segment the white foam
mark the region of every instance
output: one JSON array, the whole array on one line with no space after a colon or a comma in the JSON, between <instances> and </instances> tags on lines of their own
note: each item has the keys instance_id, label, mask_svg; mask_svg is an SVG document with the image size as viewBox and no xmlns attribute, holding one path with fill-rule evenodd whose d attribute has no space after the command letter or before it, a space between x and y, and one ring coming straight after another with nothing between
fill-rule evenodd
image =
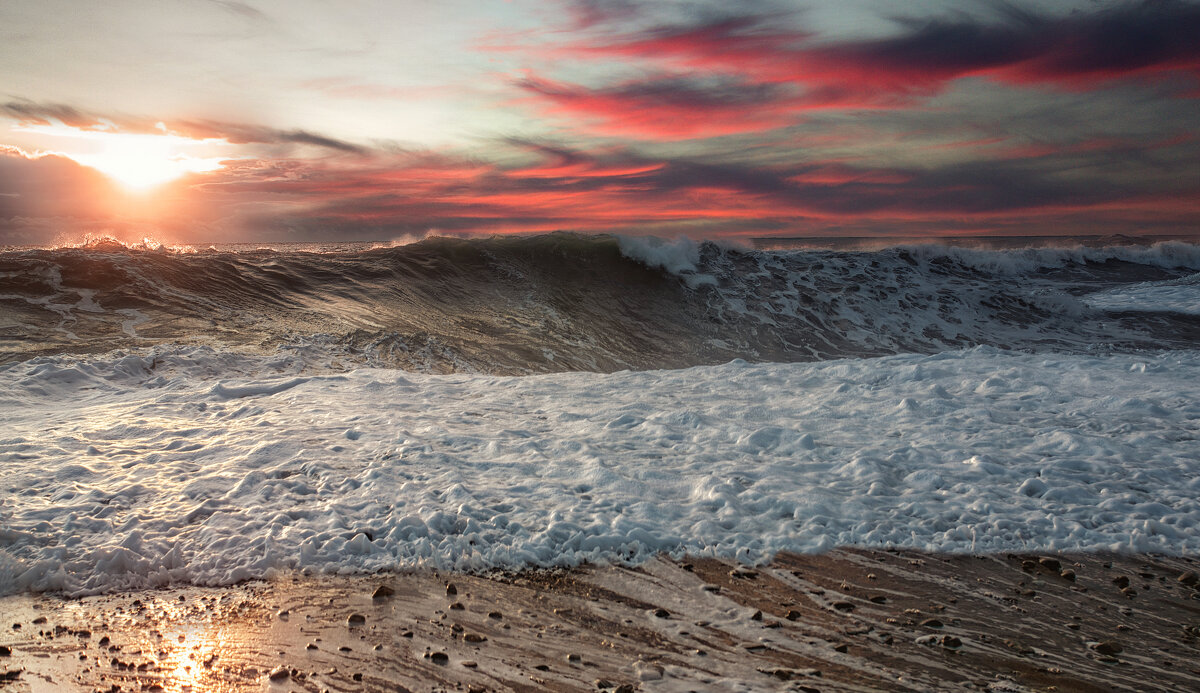
<instances>
[{"instance_id":1,"label":"white foam","mask_svg":"<svg viewBox=\"0 0 1200 693\"><path fill-rule=\"evenodd\" d=\"M672 274L679 274L687 272L696 272L700 257L700 244L685 237L678 238L673 241L651 236L618 236L618 243L622 254L651 268L661 268Z\"/></svg>"},{"instance_id":2,"label":"white foam","mask_svg":"<svg viewBox=\"0 0 1200 693\"><path fill-rule=\"evenodd\" d=\"M1114 260L1167 269L1185 268L1200 271L1200 245L1172 241L1143 246L1121 246L1056 248L1052 247L1005 250L984 250L932 244L905 246L899 248L926 262L944 258L1000 276L1017 276L1041 270L1061 268L1071 264L1103 263Z\"/></svg>"},{"instance_id":3,"label":"white foam","mask_svg":"<svg viewBox=\"0 0 1200 693\"><path fill-rule=\"evenodd\" d=\"M419 565L466 569L644 559L657 552L719 554L757 562L780 550L820 551L841 545L902 546L941 551L1086 550L1200 552L1200 483L1194 471L1200 426L1200 352L1177 352L1157 357L1018 354L984 348L933 355L781 365L735 363L687 370L534 376L518 378L360 370L335 376L297 375L289 358L236 356L201 348L163 348L82 360L44 358L0 366L0 458L5 474L0 502L0 592L59 589L83 593L184 581L220 585L281 570L369 571Z\"/></svg>"},{"instance_id":4,"label":"white foam","mask_svg":"<svg viewBox=\"0 0 1200 693\"><path fill-rule=\"evenodd\" d=\"M1108 311L1171 312L1200 315L1200 273L1177 279L1157 282L1147 282L1094 293L1085 297L1084 302L1095 308Z\"/></svg>"}]
</instances>

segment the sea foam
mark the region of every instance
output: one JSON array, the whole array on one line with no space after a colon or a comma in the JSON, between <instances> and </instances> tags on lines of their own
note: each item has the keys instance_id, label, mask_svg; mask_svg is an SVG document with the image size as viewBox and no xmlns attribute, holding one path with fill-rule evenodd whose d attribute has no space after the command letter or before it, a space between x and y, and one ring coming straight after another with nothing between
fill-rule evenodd
<instances>
[{"instance_id":1,"label":"sea foam","mask_svg":"<svg viewBox=\"0 0 1200 693\"><path fill-rule=\"evenodd\" d=\"M1035 355L980 348L942 353L801 364L730 364L679 370L507 377L365 369L334 375L302 373L289 357L236 355L207 348L166 347L84 359L39 358L0 367L0 456L5 473L0 501L0 593L54 589L79 594L181 582L221 584L293 570L344 573L422 566L469 570L643 560L659 552L732 556L754 563L783 550L813 552L843 545L907 547L958 552L1101 550L1178 553L1200 551L1200 484L1194 471L1200 424L1200 354L1189 350L1160 355Z\"/></svg>"}]
</instances>

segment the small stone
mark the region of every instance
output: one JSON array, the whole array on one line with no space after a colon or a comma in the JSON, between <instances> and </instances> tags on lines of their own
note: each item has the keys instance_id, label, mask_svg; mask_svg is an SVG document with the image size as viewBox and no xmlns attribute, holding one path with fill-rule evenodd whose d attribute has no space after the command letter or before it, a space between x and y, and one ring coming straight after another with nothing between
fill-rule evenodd
<instances>
[{"instance_id":1,"label":"small stone","mask_svg":"<svg viewBox=\"0 0 1200 693\"><path fill-rule=\"evenodd\" d=\"M581 662L582 659L580 655L575 653L569 653L566 658L568 662L576 663Z\"/></svg>"},{"instance_id":2,"label":"small stone","mask_svg":"<svg viewBox=\"0 0 1200 693\"><path fill-rule=\"evenodd\" d=\"M39 625L47 623L47 618L43 616L36 617L38 618L33 619L31 623L35 625Z\"/></svg>"},{"instance_id":3,"label":"small stone","mask_svg":"<svg viewBox=\"0 0 1200 693\"><path fill-rule=\"evenodd\" d=\"M937 619L931 618L920 622L921 627L934 628L941 628L944 626L943 622Z\"/></svg>"},{"instance_id":4,"label":"small stone","mask_svg":"<svg viewBox=\"0 0 1200 693\"><path fill-rule=\"evenodd\" d=\"M363 677L362 673L355 673L352 675L352 679L357 682L358 682L362 681Z\"/></svg>"},{"instance_id":5,"label":"small stone","mask_svg":"<svg viewBox=\"0 0 1200 693\"><path fill-rule=\"evenodd\" d=\"M876 595L869 598L869 601L876 604L883 604L887 602L887 598L882 595Z\"/></svg>"},{"instance_id":6,"label":"small stone","mask_svg":"<svg viewBox=\"0 0 1200 693\"><path fill-rule=\"evenodd\" d=\"M314 643L310 643L306 645L306 649L309 650L317 650L318 646Z\"/></svg>"},{"instance_id":7,"label":"small stone","mask_svg":"<svg viewBox=\"0 0 1200 693\"><path fill-rule=\"evenodd\" d=\"M452 583L447 583L446 588L445 587L447 596L452 596L457 595L457 590L456 586Z\"/></svg>"},{"instance_id":8,"label":"small stone","mask_svg":"<svg viewBox=\"0 0 1200 693\"><path fill-rule=\"evenodd\" d=\"M1069 581L1074 582L1076 579L1076 574L1074 570L1070 569L1065 569L1060 572L1060 577Z\"/></svg>"},{"instance_id":9,"label":"small stone","mask_svg":"<svg viewBox=\"0 0 1200 693\"><path fill-rule=\"evenodd\" d=\"M278 681L290 677L290 670L283 666L279 666L270 671L268 678L273 681Z\"/></svg>"},{"instance_id":10,"label":"small stone","mask_svg":"<svg viewBox=\"0 0 1200 693\"><path fill-rule=\"evenodd\" d=\"M451 625L451 631L455 633L461 633L464 629L462 625L456 623Z\"/></svg>"},{"instance_id":11,"label":"small stone","mask_svg":"<svg viewBox=\"0 0 1200 693\"><path fill-rule=\"evenodd\" d=\"M855 609L855 605L848 601L837 601L832 604L832 607L838 611L847 612L853 611Z\"/></svg>"},{"instance_id":12,"label":"small stone","mask_svg":"<svg viewBox=\"0 0 1200 693\"><path fill-rule=\"evenodd\" d=\"M470 643L481 643L487 641L487 637L480 634L472 633L467 633L464 637L464 641Z\"/></svg>"},{"instance_id":13,"label":"small stone","mask_svg":"<svg viewBox=\"0 0 1200 693\"><path fill-rule=\"evenodd\" d=\"M1031 560L1024 560L1022 563L1022 570L1026 572L1032 572L1037 569L1038 565L1037 563Z\"/></svg>"},{"instance_id":14,"label":"small stone","mask_svg":"<svg viewBox=\"0 0 1200 693\"><path fill-rule=\"evenodd\" d=\"M702 587L703 591L715 593L720 591L721 588L718 585L707 584Z\"/></svg>"},{"instance_id":15,"label":"small stone","mask_svg":"<svg viewBox=\"0 0 1200 693\"><path fill-rule=\"evenodd\" d=\"M0 657L7 657L11 656L11 648L7 646L0 645Z\"/></svg>"},{"instance_id":16,"label":"small stone","mask_svg":"<svg viewBox=\"0 0 1200 693\"><path fill-rule=\"evenodd\" d=\"M1122 589L1128 587L1130 583L1129 577L1125 576L1118 576L1112 580L1113 584Z\"/></svg>"},{"instance_id":17,"label":"small stone","mask_svg":"<svg viewBox=\"0 0 1200 693\"><path fill-rule=\"evenodd\" d=\"M434 652L429 655L429 657L435 664L444 665L449 662L449 658L447 654L443 652Z\"/></svg>"},{"instance_id":18,"label":"small stone","mask_svg":"<svg viewBox=\"0 0 1200 693\"><path fill-rule=\"evenodd\" d=\"M635 693L634 687L630 684L623 684L614 688L614 693Z\"/></svg>"},{"instance_id":19,"label":"small stone","mask_svg":"<svg viewBox=\"0 0 1200 693\"><path fill-rule=\"evenodd\" d=\"M1178 576L1177 581L1185 586L1191 587L1200 584L1200 575L1193 571L1187 571Z\"/></svg>"},{"instance_id":20,"label":"small stone","mask_svg":"<svg viewBox=\"0 0 1200 693\"><path fill-rule=\"evenodd\" d=\"M468 668L477 668L477 663L469 660L461 662L461 666Z\"/></svg>"},{"instance_id":21,"label":"small stone","mask_svg":"<svg viewBox=\"0 0 1200 693\"><path fill-rule=\"evenodd\" d=\"M662 608L658 608L653 611L653 615L659 618L666 619L670 617L670 613L666 609Z\"/></svg>"},{"instance_id":22,"label":"small stone","mask_svg":"<svg viewBox=\"0 0 1200 693\"><path fill-rule=\"evenodd\" d=\"M501 620L503 617L502 613L498 611L489 612L488 617L492 619Z\"/></svg>"},{"instance_id":23,"label":"small stone","mask_svg":"<svg viewBox=\"0 0 1200 693\"><path fill-rule=\"evenodd\" d=\"M1131 587L1124 587L1121 591L1125 596L1131 598L1137 595L1137 591Z\"/></svg>"},{"instance_id":24,"label":"small stone","mask_svg":"<svg viewBox=\"0 0 1200 693\"><path fill-rule=\"evenodd\" d=\"M355 613L349 616L347 620L348 625L353 626L361 625L365 624L366 619L364 615Z\"/></svg>"},{"instance_id":25,"label":"small stone","mask_svg":"<svg viewBox=\"0 0 1200 693\"><path fill-rule=\"evenodd\" d=\"M615 687L615 684L607 680L603 679L597 679L593 682L597 689L602 690L613 688Z\"/></svg>"},{"instance_id":26,"label":"small stone","mask_svg":"<svg viewBox=\"0 0 1200 693\"><path fill-rule=\"evenodd\" d=\"M793 609L789 610L785 616L786 619L790 621L795 621L799 619L802 615L799 611Z\"/></svg>"},{"instance_id":27,"label":"small stone","mask_svg":"<svg viewBox=\"0 0 1200 693\"><path fill-rule=\"evenodd\" d=\"M840 643L835 645L833 649L837 652L844 653L848 652L849 646L845 643Z\"/></svg>"},{"instance_id":28,"label":"small stone","mask_svg":"<svg viewBox=\"0 0 1200 693\"><path fill-rule=\"evenodd\" d=\"M782 668L778 668L774 669L760 669L759 672L770 675L782 681L789 681L801 675L800 673L794 670Z\"/></svg>"},{"instance_id":29,"label":"small stone","mask_svg":"<svg viewBox=\"0 0 1200 693\"><path fill-rule=\"evenodd\" d=\"M374 592L372 596L373 599L381 599L393 596L395 591L387 585L380 585Z\"/></svg>"},{"instance_id":30,"label":"small stone","mask_svg":"<svg viewBox=\"0 0 1200 693\"><path fill-rule=\"evenodd\" d=\"M1113 656L1122 652L1123 650L1122 646L1118 643L1114 641L1102 641L1092 645L1091 648L1099 654L1107 656Z\"/></svg>"},{"instance_id":31,"label":"small stone","mask_svg":"<svg viewBox=\"0 0 1200 693\"><path fill-rule=\"evenodd\" d=\"M454 602L448 607L452 610L463 610L465 609L464 605L460 602Z\"/></svg>"},{"instance_id":32,"label":"small stone","mask_svg":"<svg viewBox=\"0 0 1200 693\"><path fill-rule=\"evenodd\" d=\"M1038 563L1043 567L1050 571L1057 572L1061 571L1061 564L1057 559L1050 557L1043 557L1038 559Z\"/></svg>"},{"instance_id":33,"label":"small stone","mask_svg":"<svg viewBox=\"0 0 1200 693\"><path fill-rule=\"evenodd\" d=\"M402 637L409 638L413 638L415 634L411 631L406 631L402 633Z\"/></svg>"},{"instance_id":34,"label":"small stone","mask_svg":"<svg viewBox=\"0 0 1200 693\"><path fill-rule=\"evenodd\" d=\"M941 644L945 647L951 649L957 649L962 647L962 641L957 636L947 635L942 637Z\"/></svg>"},{"instance_id":35,"label":"small stone","mask_svg":"<svg viewBox=\"0 0 1200 693\"><path fill-rule=\"evenodd\" d=\"M763 621L763 614L761 610L757 610L753 615L751 615L750 619L756 621Z\"/></svg>"},{"instance_id":36,"label":"small stone","mask_svg":"<svg viewBox=\"0 0 1200 693\"><path fill-rule=\"evenodd\" d=\"M545 672L550 670L550 666L543 664L541 664L534 667L535 670L541 671Z\"/></svg>"}]
</instances>

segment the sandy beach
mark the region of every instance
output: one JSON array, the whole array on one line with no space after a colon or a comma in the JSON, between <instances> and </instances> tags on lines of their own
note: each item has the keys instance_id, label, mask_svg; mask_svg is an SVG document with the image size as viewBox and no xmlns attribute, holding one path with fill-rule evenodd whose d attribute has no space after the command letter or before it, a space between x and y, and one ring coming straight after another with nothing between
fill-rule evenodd
<instances>
[{"instance_id":1,"label":"sandy beach","mask_svg":"<svg viewBox=\"0 0 1200 693\"><path fill-rule=\"evenodd\" d=\"M5 623L0 635L0 688L9 691L482 691L787 690L791 691L952 690L1031 691L1187 691L1200 689L1200 603L1195 560L1187 557L1016 554L952 557L907 551L844 549L820 555L780 555L769 565L752 568L717 559L654 560L633 568L612 566L480 575L417 572L364 576L288 576L225 587L183 587L69 599L53 595L13 595L0 601Z\"/></svg>"}]
</instances>

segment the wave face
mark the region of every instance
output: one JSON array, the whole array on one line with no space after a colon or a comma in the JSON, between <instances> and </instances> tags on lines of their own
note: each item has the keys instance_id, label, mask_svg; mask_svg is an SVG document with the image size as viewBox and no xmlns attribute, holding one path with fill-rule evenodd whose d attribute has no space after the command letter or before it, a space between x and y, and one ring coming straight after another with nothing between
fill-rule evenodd
<instances>
[{"instance_id":1,"label":"wave face","mask_svg":"<svg viewBox=\"0 0 1200 693\"><path fill-rule=\"evenodd\" d=\"M983 345L1012 349L1094 353L1195 348L1200 342L1199 246L1183 243L1084 249L975 250L932 245L849 252L829 250L753 250L685 241L549 234L543 236L465 240L438 237L399 247L350 245L327 249L305 246L277 249L223 246L191 253L102 242L75 248L0 251L0 363L62 353L94 353L168 343L204 345L248 352L284 349L303 353L313 367L386 366L433 372L525 373L670 368L722 363L738 357L750 361L790 362L942 351Z\"/></svg>"}]
</instances>

